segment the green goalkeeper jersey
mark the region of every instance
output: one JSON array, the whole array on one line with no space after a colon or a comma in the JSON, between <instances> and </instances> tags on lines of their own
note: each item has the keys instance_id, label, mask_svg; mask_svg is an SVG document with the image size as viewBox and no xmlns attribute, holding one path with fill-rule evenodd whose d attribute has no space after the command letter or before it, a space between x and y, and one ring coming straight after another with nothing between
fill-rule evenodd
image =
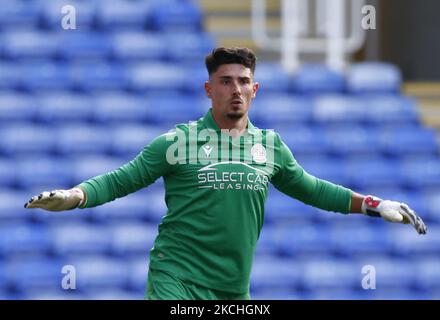
<instances>
[{"instance_id":1,"label":"green goalkeeper jersey","mask_svg":"<svg viewBox=\"0 0 440 320\"><path fill-rule=\"evenodd\" d=\"M87 193L87 200L83 208L94 207L127 195L151 184L160 177L164 178L166 204L168 209L159 226L159 232L150 253L150 268L170 272L181 279L212 289L235 293L248 293L253 256L264 219L264 205L268 192L269 182L282 192L307 204L329 211L348 213L351 205L351 190L311 176L297 163L289 149L276 132L255 128L249 120L245 134L234 137L218 128L210 109L205 116L197 121L178 125L172 130L154 139L132 161L113 171L93 178L78 185Z\"/></svg>"}]
</instances>

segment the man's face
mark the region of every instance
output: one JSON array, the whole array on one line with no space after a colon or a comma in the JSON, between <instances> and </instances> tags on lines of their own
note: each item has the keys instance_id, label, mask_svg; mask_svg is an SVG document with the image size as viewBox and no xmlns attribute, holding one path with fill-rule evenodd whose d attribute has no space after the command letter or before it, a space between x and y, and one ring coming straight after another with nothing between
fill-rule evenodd
<instances>
[{"instance_id":1,"label":"man's face","mask_svg":"<svg viewBox=\"0 0 440 320\"><path fill-rule=\"evenodd\" d=\"M206 95L212 100L212 107L215 112L231 119L239 119L245 115L250 107L251 101L255 96L258 89L258 83L253 83L253 75L250 69L240 64L224 64L219 67L217 71L210 75L210 79L205 84Z\"/></svg>"}]
</instances>

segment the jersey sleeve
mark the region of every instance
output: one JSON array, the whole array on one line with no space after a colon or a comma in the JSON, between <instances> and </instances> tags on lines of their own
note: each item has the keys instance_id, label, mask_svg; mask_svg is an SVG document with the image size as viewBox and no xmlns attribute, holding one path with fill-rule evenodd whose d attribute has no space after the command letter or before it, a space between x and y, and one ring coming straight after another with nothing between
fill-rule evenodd
<instances>
[{"instance_id":1,"label":"jersey sleeve","mask_svg":"<svg viewBox=\"0 0 440 320\"><path fill-rule=\"evenodd\" d=\"M156 138L143 149L134 159L117 169L90 179L83 182L77 186L85 191L86 195L86 203L80 208L88 208L97 206L125 196L149 185L156 181L160 177L169 174L172 168L166 158L166 152L169 142L166 138L166 133Z\"/></svg>"},{"instance_id":2,"label":"jersey sleeve","mask_svg":"<svg viewBox=\"0 0 440 320\"><path fill-rule=\"evenodd\" d=\"M287 146L279 139L280 143L279 154L280 164L280 168L271 181L274 186L280 191L289 196L309 205L328 211L344 213L350 212L352 191L344 187L315 177L306 172L298 163Z\"/></svg>"}]
</instances>

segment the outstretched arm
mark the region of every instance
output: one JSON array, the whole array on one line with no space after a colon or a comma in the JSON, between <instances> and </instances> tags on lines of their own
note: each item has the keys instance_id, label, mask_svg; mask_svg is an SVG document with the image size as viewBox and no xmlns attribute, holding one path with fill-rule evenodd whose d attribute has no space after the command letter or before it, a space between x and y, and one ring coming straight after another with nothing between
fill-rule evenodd
<instances>
[{"instance_id":1,"label":"outstretched arm","mask_svg":"<svg viewBox=\"0 0 440 320\"><path fill-rule=\"evenodd\" d=\"M161 176L165 175L171 170L171 166L166 160L166 147L168 142L163 134L153 140L136 158L117 169L105 174L92 178L69 190L61 190L45 191L33 197L25 204L25 208L41 208L50 211L58 211L69 210L77 208L88 208L100 205L114 200L136 191L151 184Z\"/></svg>"},{"instance_id":2,"label":"outstretched arm","mask_svg":"<svg viewBox=\"0 0 440 320\"><path fill-rule=\"evenodd\" d=\"M307 204L329 211L333 211L343 213L362 213L369 216L376 217L380 217L387 221L411 224L419 234L425 234L427 230L426 226L421 218L406 204L395 201L385 200L369 195L365 196L339 185L315 177L307 173L297 162L286 145L281 142L280 147L281 152L280 169L271 181L277 189L286 194Z\"/></svg>"}]
</instances>

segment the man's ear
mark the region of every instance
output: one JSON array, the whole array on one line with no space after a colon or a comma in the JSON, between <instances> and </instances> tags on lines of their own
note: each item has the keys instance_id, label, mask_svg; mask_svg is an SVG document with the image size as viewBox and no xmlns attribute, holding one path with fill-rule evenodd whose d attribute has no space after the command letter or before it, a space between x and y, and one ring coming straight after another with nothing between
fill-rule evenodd
<instances>
[{"instance_id":1,"label":"man's ear","mask_svg":"<svg viewBox=\"0 0 440 320\"><path fill-rule=\"evenodd\" d=\"M209 81L206 81L204 85L205 89L205 92L208 98L211 98L211 87L210 89Z\"/></svg>"},{"instance_id":2,"label":"man's ear","mask_svg":"<svg viewBox=\"0 0 440 320\"><path fill-rule=\"evenodd\" d=\"M256 82L253 84L253 93L252 98L255 98L256 96L256 94L259 88L259 84L260 83Z\"/></svg>"}]
</instances>

